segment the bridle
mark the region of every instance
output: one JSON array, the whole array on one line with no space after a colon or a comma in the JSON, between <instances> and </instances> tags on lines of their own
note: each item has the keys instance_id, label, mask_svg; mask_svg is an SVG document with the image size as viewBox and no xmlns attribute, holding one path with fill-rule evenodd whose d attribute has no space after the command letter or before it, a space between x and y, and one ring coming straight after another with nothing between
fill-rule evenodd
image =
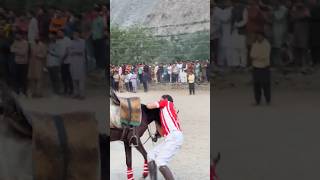
<instances>
[{"instance_id":1,"label":"bridle","mask_svg":"<svg viewBox=\"0 0 320 180\"><path fill-rule=\"evenodd\" d=\"M149 125L147 125L147 128L149 136L145 142L143 144L144 146L146 142L147 143L150 138L152 138L150 139L154 142L157 142L157 138L158 139L156 135L152 136L151 131L150 133Z\"/></svg>"}]
</instances>

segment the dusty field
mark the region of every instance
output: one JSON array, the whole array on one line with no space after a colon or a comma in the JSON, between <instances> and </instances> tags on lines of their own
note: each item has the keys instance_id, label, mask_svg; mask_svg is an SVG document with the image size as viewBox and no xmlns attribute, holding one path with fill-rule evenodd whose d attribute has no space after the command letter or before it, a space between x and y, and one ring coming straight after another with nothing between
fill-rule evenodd
<instances>
[{"instance_id":1,"label":"dusty field","mask_svg":"<svg viewBox=\"0 0 320 180\"><path fill-rule=\"evenodd\" d=\"M170 90L170 92L161 90L157 91L150 91L147 93L138 93L134 94L128 93L120 93L119 96L126 97L133 96L137 96L141 97L143 103L152 102L159 99L162 94L171 94L174 99L176 107L180 111L179 116L184 134L184 143L181 150L174 158L169 165L173 172L177 180L204 180L209 179L209 169L210 161L209 157L210 149L209 138L210 132L210 96L209 91L197 91L195 96L190 96L186 90ZM111 155L110 164L110 168L111 174L110 179L115 180L122 180L126 179L126 169L124 148L122 142L111 142L110 149L110 157ZM133 150L133 163L134 175L136 179L140 178L142 176L143 166L143 159L139 151ZM153 141L148 141L145 146L147 151L154 147ZM143 143L147 138L147 131L142 139ZM159 171L159 179L163 179Z\"/></svg>"},{"instance_id":2,"label":"dusty field","mask_svg":"<svg viewBox=\"0 0 320 180\"><path fill-rule=\"evenodd\" d=\"M214 90L213 104L211 104L213 119L211 131L213 132L213 143L211 147L215 154L221 151L222 158L220 163L216 169L221 179L230 180L234 179L241 180L280 180L289 179L293 180L310 179L320 179L318 169L320 146L319 140L320 134L319 128L320 124L319 118L320 94L317 83L312 89L293 89L287 88L283 89L274 87L273 92L273 103L270 107L266 106L256 107L250 106L253 101L252 87L244 87L219 90Z\"/></svg>"}]
</instances>

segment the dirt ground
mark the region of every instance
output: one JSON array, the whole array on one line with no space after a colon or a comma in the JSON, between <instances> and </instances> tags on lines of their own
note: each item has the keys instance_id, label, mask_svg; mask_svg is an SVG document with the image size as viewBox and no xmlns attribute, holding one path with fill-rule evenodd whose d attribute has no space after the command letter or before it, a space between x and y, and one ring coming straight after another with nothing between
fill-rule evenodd
<instances>
[{"instance_id":1,"label":"dirt ground","mask_svg":"<svg viewBox=\"0 0 320 180\"><path fill-rule=\"evenodd\" d=\"M239 87L224 89L214 89L214 94L211 108L214 121L213 121L211 130L213 134L213 142L211 147L215 154L221 152L222 157L217 169L220 179L255 180L280 180L289 179L293 180L310 179L319 179L320 177L318 168L320 147L319 139L320 135L319 127L320 123L319 119L320 93L319 83L315 83L311 88L290 88L290 85L286 85L287 88L273 87L272 96L272 106L263 105L260 107L252 107L253 99L252 87L248 86Z\"/></svg>"},{"instance_id":2,"label":"dirt ground","mask_svg":"<svg viewBox=\"0 0 320 180\"><path fill-rule=\"evenodd\" d=\"M123 97L136 96L141 97L143 103L152 102L159 99L163 94L170 94L173 98L177 109L179 109L179 115L184 135L184 143L182 148L169 164L169 166L173 172L177 180L194 180L199 179L204 180L209 179L210 154L210 143L209 145L210 137L210 94L209 90L197 91L195 96L190 96L187 90L174 90L166 91L160 90L156 91L152 90L147 93L140 92L135 94L131 93L120 93L119 96ZM110 170L111 174L110 179L115 180L121 180L126 179L126 169L124 148L122 142L116 141L118 142L111 142L110 149ZM141 154L137 151L133 149L133 163L134 177L137 179L142 176L143 166L143 159ZM146 150L150 150L156 145L151 142L153 141L148 141L145 146ZM142 138L143 143L147 138L147 131ZM159 179L163 179L159 171L158 173Z\"/></svg>"}]
</instances>

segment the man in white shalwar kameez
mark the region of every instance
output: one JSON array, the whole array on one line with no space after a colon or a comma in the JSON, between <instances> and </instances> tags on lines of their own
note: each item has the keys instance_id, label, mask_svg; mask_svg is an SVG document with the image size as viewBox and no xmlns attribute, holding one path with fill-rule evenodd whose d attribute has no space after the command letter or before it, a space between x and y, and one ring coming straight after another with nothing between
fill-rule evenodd
<instances>
[{"instance_id":1,"label":"man in white shalwar kameez","mask_svg":"<svg viewBox=\"0 0 320 180\"><path fill-rule=\"evenodd\" d=\"M233 49L231 54L232 58L231 63L228 65L235 67L240 67L245 68L247 65L247 55L246 36L246 32L245 34L246 29L246 25L248 21L248 13L246 8L245 5L238 1L241 1L239 0L234 0L234 6L232 12L232 41Z\"/></svg>"},{"instance_id":2,"label":"man in white shalwar kameez","mask_svg":"<svg viewBox=\"0 0 320 180\"><path fill-rule=\"evenodd\" d=\"M221 36L218 43L218 65L221 66L230 65L232 61L232 55L231 57L232 51L232 46L231 27L231 20L232 10L231 1L229 0L225 0L222 6L223 7L217 7L215 10L215 14L216 20L220 22L221 28Z\"/></svg>"},{"instance_id":3,"label":"man in white shalwar kameez","mask_svg":"<svg viewBox=\"0 0 320 180\"><path fill-rule=\"evenodd\" d=\"M39 34L38 21L35 16L34 12L30 12L32 11L28 12L28 18L30 18L30 21L28 27L28 42L32 44L36 42L34 41L39 38Z\"/></svg>"}]
</instances>

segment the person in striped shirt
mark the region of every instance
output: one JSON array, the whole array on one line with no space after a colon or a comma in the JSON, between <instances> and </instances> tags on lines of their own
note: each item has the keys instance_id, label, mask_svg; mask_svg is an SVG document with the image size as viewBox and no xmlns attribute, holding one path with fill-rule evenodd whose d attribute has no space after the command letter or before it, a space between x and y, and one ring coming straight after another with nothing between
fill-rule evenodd
<instances>
[{"instance_id":1,"label":"person in striped shirt","mask_svg":"<svg viewBox=\"0 0 320 180\"><path fill-rule=\"evenodd\" d=\"M148 154L149 163L148 164L150 171L150 176L151 180L157 179L157 165L160 171L166 180L173 180L174 178L172 173L167 165L174 155L178 152L182 145L183 141L183 135L181 129L179 120L174 106L173 99L170 95L163 95L160 100L160 101L152 103L147 104L147 109L152 109L159 108L160 112L161 126L160 135L166 139L162 143L158 145L152 150Z\"/></svg>"}]
</instances>

